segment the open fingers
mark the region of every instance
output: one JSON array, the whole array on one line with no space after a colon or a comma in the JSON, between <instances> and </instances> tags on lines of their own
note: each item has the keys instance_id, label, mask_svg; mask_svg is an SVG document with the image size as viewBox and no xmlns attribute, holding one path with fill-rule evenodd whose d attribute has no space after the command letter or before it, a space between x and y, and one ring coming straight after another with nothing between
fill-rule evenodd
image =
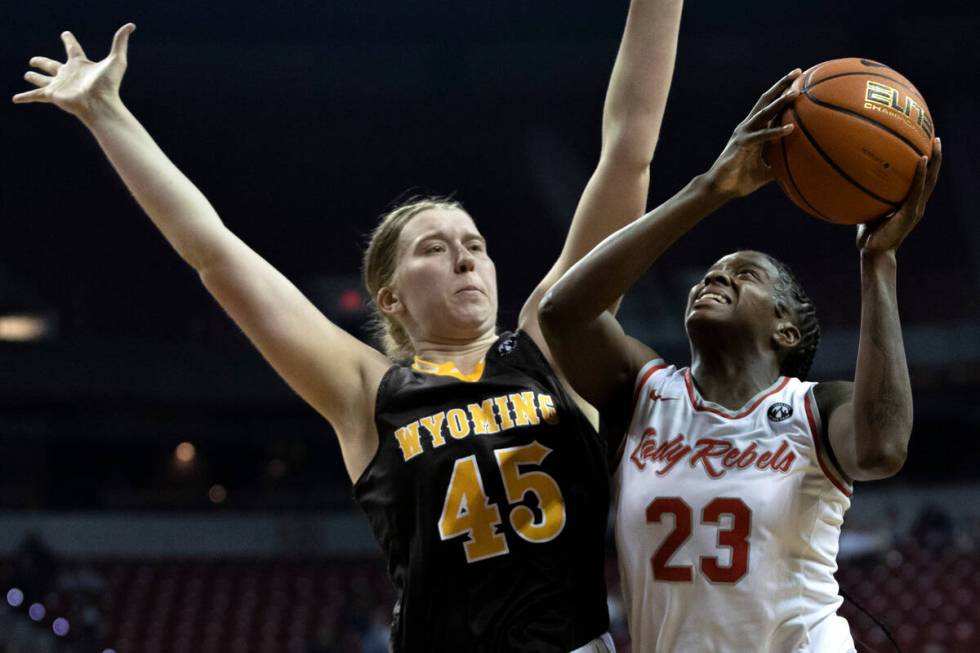
<instances>
[{"instance_id":1,"label":"open fingers","mask_svg":"<svg viewBox=\"0 0 980 653\"><path fill-rule=\"evenodd\" d=\"M78 41L71 32L66 31L61 34L61 38L64 44L68 59L81 57L82 58L87 58L85 53Z\"/></svg>"},{"instance_id":2,"label":"open fingers","mask_svg":"<svg viewBox=\"0 0 980 653\"><path fill-rule=\"evenodd\" d=\"M789 86L802 72L798 67L785 75L766 91L762 94L750 113L752 115L759 111L763 107L769 104L781 95L787 86Z\"/></svg>"},{"instance_id":3,"label":"open fingers","mask_svg":"<svg viewBox=\"0 0 980 653\"><path fill-rule=\"evenodd\" d=\"M51 83L53 77L46 76L33 71L29 71L24 74L24 79L28 82L38 87L42 88Z\"/></svg>"},{"instance_id":4,"label":"open fingers","mask_svg":"<svg viewBox=\"0 0 980 653\"><path fill-rule=\"evenodd\" d=\"M784 92L754 114L750 116L747 122L748 126L764 125L768 125L772 119L776 117L785 107L799 96L799 90L792 88Z\"/></svg>"},{"instance_id":5,"label":"open fingers","mask_svg":"<svg viewBox=\"0 0 980 653\"><path fill-rule=\"evenodd\" d=\"M125 24L117 30L113 38L110 54L125 60L128 53L128 43L129 37L136 28L135 24L130 22Z\"/></svg>"},{"instance_id":6,"label":"open fingers","mask_svg":"<svg viewBox=\"0 0 980 653\"><path fill-rule=\"evenodd\" d=\"M62 65L60 62L41 56L34 56L29 61L29 65L33 67L37 68L50 75L56 75Z\"/></svg>"},{"instance_id":7,"label":"open fingers","mask_svg":"<svg viewBox=\"0 0 980 653\"><path fill-rule=\"evenodd\" d=\"M746 145L756 144L774 140L785 136L792 132L794 125L792 122L784 125L766 128L750 133L744 138L743 143Z\"/></svg>"},{"instance_id":8,"label":"open fingers","mask_svg":"<svg viewBox=\"0 0 980 653\"><path fill-rule=\"evenodd\" d=\"M43 88L40 88L25 92L14 95L12 99L14 103L21 104L19 103L47 102L48 100Z\"/></svg>"}]
</instances>

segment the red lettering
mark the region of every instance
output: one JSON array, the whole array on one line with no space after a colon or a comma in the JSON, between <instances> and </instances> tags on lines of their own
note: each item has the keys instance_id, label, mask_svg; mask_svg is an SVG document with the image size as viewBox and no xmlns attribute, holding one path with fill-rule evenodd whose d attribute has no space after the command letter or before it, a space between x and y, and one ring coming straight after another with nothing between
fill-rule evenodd
<instances>
[{"instance_id":1,"label":"red lettering","mask_svg":"<svg viewBox=\"0 0 980 653\"><path fill-rule=\"evenodd\" d=\"M725 467L730 468L734 466L741 453L739 449L733 447L723 458L722 463Z\"/></svg>"},{"instance_id":2,"label":"red lettering","mask_svg":"<svg viewBox=\"0 0 980 653\"><path fill-rule=\"evenodd\" d=\"M713 465L710 458L724 456L732 447L731 443L721 440L704 438L697 441L695 445L701 448L691 457L690 464L693 469L700 460L707 474L712 478L719 478L725 474L724 470L718 471Z\"/></svg>"},{"instance_id":3,"label":"red lettering","mask_svg":"<svg viewBox=\"0 0 980 653\"><path fill-rule=\"evenodd\" d=\"M781 463L780 458L785 452L788 447L787 441L783 441L780 445L778 449L772 454L772 458L769 464L770 468L776 471L778 471L777 465Z\"/></svg>"},{"instance_id":4,"label":"red lettering","mask_svg":"<svg viewBox=\"0 0 980 653\"><path fill-rule=\"evenodd\" d=\"M739 469L744 469L752 464L758 456L755 450L757 445L753 441L742 454L738 458L736 465Z\"/></svg>"},{"instance_id":5,"label":"red lettering","mask_svg":"<svg viewBox=\"0 0 980 653\"><path fill-rule=\"evenodd\" d=\"M643 436L629 457L639 470L645 469L648 462L664 464L655 472L659 476L663 476L670 472L678 463L690 455L689 463L692 469L700 463L709 477L713 479L721 478L729 469L746 469L753 466L762 471L789 472L798 455L792 451L789 441L783 440L775 451L759 450L759 445L752 441L744 450L740 450L727 440L708 438L698 439L693 448L684 443L686 435L680 434L669 440L657 441L655 428L647 428L644 432Z\"/></svg>"},{"instance_id":6,"label":"red lettering","mask_svg":"<svg viewBox=\"0 0 980 653\"><path fill-rule=\"evenodd\" d=\"M649 457L647 453L649 449L656 446L656 440L647 440L647 437L656 437L656 430L653 428L647 428L644 432L637 446L631 454L630 458L639 470L645 469L646 465L642 460ZM641 450L644 453L640 454Z\"/></svg>"},{"instance_id":7,"label":"red lettering","mask_svg":"<svg viewBox=\"0 0 980 653\"><path fill-rule=\"evenodd\" d=\"M678 435L669 443L670 447L659 460L667 460L668 464L657 472L658 475L662 476L669 472L674 466L692 450L690 446L680 444L683 440L684 435Z\"/></svg>"},{"instance_id":8,"label":"red lettering","mask_svg":"<svg viewBox=\"0 0 980 653\"><path fill-rule=\"evenodd\" d=\"M781 461L774 465L773 469L780 472L789 472L796 457L796 454L790 451L785 458Z\"/></svg>"},{"instance_id":9,"label":"red lettering","mask_svg":"<svg viewBox=\"0 0 980 653\"><path fill-rule=\"evenodd\" d=\"M664 475L691 451L690 447L682 444L684 436L679 435L670 440L665 440L658 445L656 438L656 430L652 428L647 428L640 442L631 454L630 458L637 467L642 470L646 468L646 461L655 462L667 462L666 466L657 471L657 475Z\"/></svg>"}]
</instances>

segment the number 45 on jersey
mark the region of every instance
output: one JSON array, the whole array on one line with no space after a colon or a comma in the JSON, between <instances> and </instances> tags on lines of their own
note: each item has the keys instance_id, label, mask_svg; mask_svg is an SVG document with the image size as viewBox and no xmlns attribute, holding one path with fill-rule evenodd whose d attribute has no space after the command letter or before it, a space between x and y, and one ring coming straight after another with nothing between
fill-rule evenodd
<instances>
[{"instance_id":1,"label":"number 45 on jersey","mask_svg":"<svg viewBox=\"0 0 980 653\"><path fill-rule=\"evenodd\" d=\"M539 543L551 541L562 532L566 520L564 499L554 478L540 470L520 471L530 466L540 466L551 450L535 441L525 446L498 449L494 451L496 462L506 493L507 502L511 505L509 521L514 533L528 542ZM488 499L475 455L471 455L455 461L438 526L441 539L445 541L466 534L463 546L467 561L470 563L508 553L507 535L496 528L502 522L499 507ZM540 515L537 519L533 510L522 503L528 491L534 494L540 508Z\"/></svg>"}]
</instances>

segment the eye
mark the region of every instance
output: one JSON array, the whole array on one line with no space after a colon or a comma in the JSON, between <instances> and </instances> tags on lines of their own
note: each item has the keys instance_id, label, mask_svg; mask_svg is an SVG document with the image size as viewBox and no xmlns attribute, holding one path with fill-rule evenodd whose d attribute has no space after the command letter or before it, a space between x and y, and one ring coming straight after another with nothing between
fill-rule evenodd
<instances>
[{"instance_id":1,"label":"eye","mask_svg":"<svg viewBox=\"0 0 980 653\"><path fill-rule=\"evenodd\" d=\"M485 251L485 245L480 241L473 241L468 245L468 249L472 252L481 252Z\"/></svg>"},{"instance_id":2,"label":"eye","mask_svg":"<svg viewBox=\"0 0 980 653\"><path fill-rule=\"evenodd\" d=\"M442 243L434 242L429 244L423 249L426 254L439 253L445 251L445 247Z\"/></svg>"},{"instance_id":3,"label":"eye","mask_svg":"<svg viewBox=\"0 0 980 653\"><path fill-rule=\"evenodd\" d=\"M742 278L749 278L755 280L759 280L759 275L755 270L751 269L742 269L736 275Z\"/></svg>"}]
</instances>

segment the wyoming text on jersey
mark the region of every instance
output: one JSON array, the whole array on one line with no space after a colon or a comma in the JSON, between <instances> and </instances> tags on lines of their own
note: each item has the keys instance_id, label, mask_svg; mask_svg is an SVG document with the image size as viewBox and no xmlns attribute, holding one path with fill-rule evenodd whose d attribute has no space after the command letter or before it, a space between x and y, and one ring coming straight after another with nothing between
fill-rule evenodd
<instances>
[{"instance_id":1,"label":"wyoming text on jersey","mask_svg":"<svg viewBox=\"0 0 980 653\"><path fill-rule=\"evenodd\" d=\"M466 438L473 434L493 434L516 428L539 425L542 421L555 426L559 420L553 397L549 394L525 391L487 398L479 403L469 403L465 408L454 408L437 412L414 421L395 430L394 434L405 462L423 452L422 431L428 436L427 441L430 449L441 447L446 443L446 436L458 440Z\"/></svg>"}]
</instances>

